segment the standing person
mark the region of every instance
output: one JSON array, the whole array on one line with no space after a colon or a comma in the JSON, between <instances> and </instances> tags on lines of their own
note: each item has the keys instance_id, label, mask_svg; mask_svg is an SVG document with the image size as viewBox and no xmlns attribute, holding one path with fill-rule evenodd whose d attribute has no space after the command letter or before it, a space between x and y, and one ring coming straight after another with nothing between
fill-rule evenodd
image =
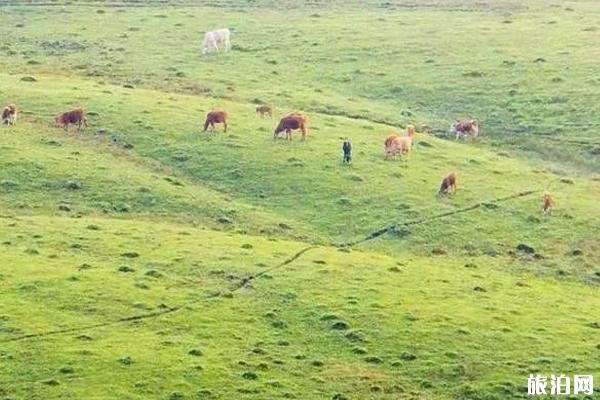
<instances>
[{"instance_id":1,"label":"standing person","mask_svg":"<svg viewBox=\"0 0 600 400\"><path fill-rule=\"evenodd\" d=\"M343 151L343 163L345 163L349 164L351 161L351 157L352 147L350 142L347 138L343 143L342 149Z\"/></svg>"}]
</instances>

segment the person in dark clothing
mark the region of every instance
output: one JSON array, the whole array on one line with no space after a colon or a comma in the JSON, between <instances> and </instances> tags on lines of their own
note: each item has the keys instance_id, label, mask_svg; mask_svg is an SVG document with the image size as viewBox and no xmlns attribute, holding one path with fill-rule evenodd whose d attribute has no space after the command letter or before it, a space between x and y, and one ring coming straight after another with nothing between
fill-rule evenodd
<instances>
[{"instance_id":1,"label":"person in dark clothing","mask_svg":"<svg viewBox=\"0 0 600 400\"><path fill-rule=\"evenodd\" d=\"M350 163L351 161L351 157L352 147L350 141L346 139L343 144L342 148L343 152L343 163Z\"/></svg>"}]
</instances>

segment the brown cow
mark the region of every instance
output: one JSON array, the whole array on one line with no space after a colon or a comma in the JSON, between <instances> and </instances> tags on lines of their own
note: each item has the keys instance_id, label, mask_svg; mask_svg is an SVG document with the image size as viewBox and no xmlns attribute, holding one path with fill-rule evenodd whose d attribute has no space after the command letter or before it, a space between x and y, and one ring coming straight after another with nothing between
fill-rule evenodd
<instances>
[{"instance_id":1,"label":"brown cow","mask_svg":"<svg viewBox=\"0 0 600 400\"><path fill-rule=\"evenodd\" d=\"M455 172L451 172L443 179L439 189L438 191L438 195L447 195L451 193L455 193L456 191L456 174Z\"/></svg>"},{"instance_id":2,"label":"brown cow","mask_svg":"<svg viewBox=\"0 0 600 400\"><path fill-rule=\"evenodd\" d=\"M460 138L468 136L477 137L479 134L479 124L477 120L471 119L473 120L458 120L453 124L451 128L451 132L456 135L456 141Z\"/></svg>"},{"instance_id":3,"label":"brown cow","mask_svg":"<svg viewBox=\"0 0 600 400\"><path fill-rule=\"evenodd\" d=\"M422 124L420 127L420 131L421 133L425 133L425 134L430 132L430 129L428 125L426 124Z\"/></svg>"},{"instance_id":4,"label":"brown cow","mask_svg":"<svg viewBox=\"0 0 600 400\"><path fill-rule=\"evenodd\" d=\"M394 133L389 134L386 138L384 142L384 146L386 153L386 159L391 155L394 159L398 154L402 155L407 154L411 151L412 147L412 143L414 134L414 126L408 124L406 128L407 136L400 136Z\"/></svg>"},{"instance_id":5,"label":"brown cow","mask_svg":"<svg viewBox=\"0 0 600 400\"><path fill-rule=\"evenodd\" d=\"M301 130L302 140L306 139L308 128L308 118L304 115L298 112L291 112L282 117L273 133L273 138L276 139L281 132L285 131L287 140L290 141L292 140L292 130Z\"/></svg>"},{"instance_id":6,"label":"brown cow","mask_svg":"<svg viewBox=\"0 0 600 400\"><path fill-rule=\"evenodd\" d=\"M554 199L551 194L547 193L545 193L542 200L543 204L543 210L544 214L550 214L555 204Z\"/></svg>"},{"instance_id":7,"label":"brown cow","mask_svg":"<svg viewBox=\"0 0 600 400\"><path fill-rule=\"evenodd\" d=\"M15 105L7 105L2 111L1 120L3 124L11 125L15 125L17 120L18 111Z\"/></svg>"},{"instance_id":8,"label":"brown cow","mask_svg":"<svg viewBox=\"0 0 600 400\"><path fill-rule=\"evenodd\" d=\"M55 122L57 126L62 126L67 131L70 124L75 124L78 126L78 130L82 130L82 126L86 127L88 126L84 108L80 107L60 114L55 117Z\"/></svg>"},{"instance_id":9,"label":"brown cow","mask_svg":"<svg viewBox=\"0 0 600 400\"><path fill-rule=\"evenodd\" d=\"M261 118L264 118L265 115L267 115L272 118L273 114L273 112L271 107L266 105L264 105L256 107L256 112L258 115L259 113Z\"/></svg>"},{"instance_id":10,"label":"brown cow","mask_svg":"<svg viewBox=\"0 0 600 400\"><path fill-rule=\"evenodd\" d=\"M227 112L223 111L212 111L207 114L206 119L204 125L204 131L206 132L210 124L212 130L214 131L215 127L215 123L224 123L224 132L227 132L227 122L228 116Z\"/></svg>"}]
</instances>

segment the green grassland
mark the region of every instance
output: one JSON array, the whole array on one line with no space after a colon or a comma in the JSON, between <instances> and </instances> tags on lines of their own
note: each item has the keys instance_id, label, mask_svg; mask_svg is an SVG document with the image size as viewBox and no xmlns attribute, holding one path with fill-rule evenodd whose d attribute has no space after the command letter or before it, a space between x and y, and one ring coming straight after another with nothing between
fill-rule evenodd
<instances>
[{"instance_id":1,"label":"green grassland","mask_svg":"<svg viewBox=\"0 0 600 400\"><path fill-rule=\"evenodd\" d=\"M422 2L169 2L162 4L127 2L92 2L0 5L0 105L16 103L21 111L18 125L0 130L0 399L492 399L525 398L529 373L599 374L600 193L598 148L599 80L594 75L599 6L590 0L557 4L543 0L483 2L429 0ZM253 110L262 101L276 107L276 117L295 108L309 114L309 140L272 140L273 119L260 119ZM403 159L385 161L382 143L389 131L401 131L407 123L431 125L433 134L417 134L413 152ZM200 56L202 32L223 25L233 29L233 52ZM447 138L450 123L461 116L482 120L484 136L476 141L456 142ZM53 115L79 105L86 106L90 127L81 134L53 126ZM218 107L232 115L228 132L202 133L203 114ZM458 192L448 199L435 196L440 181L450 170L458 173ZM542 216L540 199L546 189L555 195L557 206L552 215ZM341 164L341 141L350 137L355 155L350 166Z\"/></svg>"}]
</instances>

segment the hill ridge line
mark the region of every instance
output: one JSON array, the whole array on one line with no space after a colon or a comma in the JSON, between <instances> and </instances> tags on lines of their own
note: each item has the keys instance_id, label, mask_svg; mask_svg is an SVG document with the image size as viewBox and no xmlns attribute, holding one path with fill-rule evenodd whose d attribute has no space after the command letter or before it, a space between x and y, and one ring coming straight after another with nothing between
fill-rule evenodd
<instances>
[{"instance_id":1,"label":"hill ridge line","mask_svg":"<svg viewBox=\"0 0 600 400\"><path fill-rule=\"evenodd\" d=\"M60 335L70 333L82 332L91 329L117 325L123 323L144 320L178 312L186 307L219 297L221 293L220 291L200 298L188 301L178 306L167 308L163 310L120 318L112 321L108 321L100 323L71 327L43 332L26 334L1 340L0 343L6 343L19 341ZM238 285L230 290L230 294L248 286L247 285L250 281L269 272L287 265L293 262L309 251L318 247L314 245L310 245L301 249L280 263L258 273L242 279Z\"/></svg>"},{"instance_id":2,"label":"hill ridge line","mask_svg":"<svg viewBox=\"0 0 600 400\"><path fill-rule=\"evenodd\" d=\"M361 239L353 241L337 244L336 247L351 247L377 238L399 227L418 225L430 222L441 218L471 211L479 208L484 204L501 202L516 198L527 196L536 193L540 192L539 188L538 190L532 190L524 191L486 201L482 201L467 207L434 215L433 216L389 225L374 232Z\"/></svg>"}]
</instances>

